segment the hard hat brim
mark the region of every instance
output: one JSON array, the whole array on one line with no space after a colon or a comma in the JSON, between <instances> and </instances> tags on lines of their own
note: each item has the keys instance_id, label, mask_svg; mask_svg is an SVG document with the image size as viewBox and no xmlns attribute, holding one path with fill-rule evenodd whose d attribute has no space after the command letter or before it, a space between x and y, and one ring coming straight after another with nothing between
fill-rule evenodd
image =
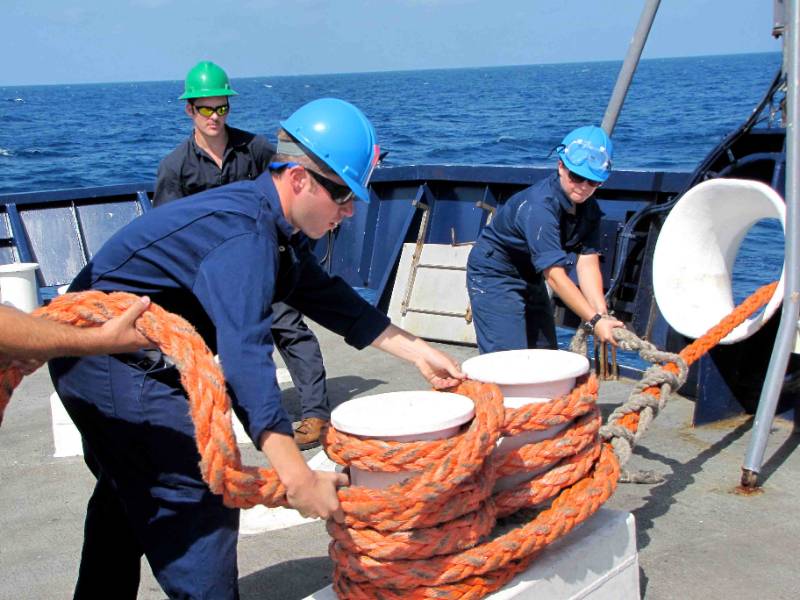
<instances>
[{"instance_id":1,"label":"hard hat brim","mask_svg":"<svg viewBox=\"0 0 800 600\"><path fill-rule=\"evenodd\" d=\"M602 183L606 181L610 174L610 170L598 170L594 169L586 163L581 165L577 165L571 162L568 157L559 155L559 158L565 167L570 171L587 179L597 182Z\"/></svg>"},{"instance_id":2,"label":"hard hat brim","mask_svg":"<svg viewBox=\"0 0 800 600\"><path fill-rule=\"evenodd\" d=\"M211 97L234 96L239 94L231 89L219 88L217 89L206 90L195 92L185 92L178 98L179 100Z\"/></svg>"}]
</instances>

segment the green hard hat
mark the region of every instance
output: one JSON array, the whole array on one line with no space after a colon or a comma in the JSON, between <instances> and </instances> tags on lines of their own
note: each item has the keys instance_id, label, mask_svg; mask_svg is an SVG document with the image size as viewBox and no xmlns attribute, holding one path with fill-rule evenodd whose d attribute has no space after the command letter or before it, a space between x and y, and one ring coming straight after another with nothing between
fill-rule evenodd
<instances>
[{"instance_id":1,"label":"green hard hat","mask_svg":"<svg viewBox=\"0 0 800 600\"><path fill-rule=\"evenodd\" d=\"M180 100L197 98L238 95L235 91L231 89L228 77L224 70L213 62L207 61L201 61L188 72L185 81L185 91L179 98Z\"/></svg>"}]
</instances>

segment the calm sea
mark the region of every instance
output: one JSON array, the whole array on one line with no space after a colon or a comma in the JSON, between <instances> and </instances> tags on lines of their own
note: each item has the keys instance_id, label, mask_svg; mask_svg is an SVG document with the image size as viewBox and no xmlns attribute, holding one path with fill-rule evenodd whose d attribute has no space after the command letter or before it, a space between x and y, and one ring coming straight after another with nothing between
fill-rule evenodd
<instances>
[{"instance_id":1,"label":"calm sea","mask_svg":"<svg viewBox=\"0 0 800 600\"><path fill-rule=\"evenodd\" d=\"M389 151L386 164L438 163L521 165L552 165L553 159L547 155L568 129L589 123L599 124L619 70L620 62L591 63L375 73L233 79L233 85L240 95L233 99L229 124L274 138L277 122L306 101L323 96L337 96L359 105L375 124L382 148ZM189 134L189 121L178 98L182 90L182 81L101 84L0 87L0 193L139 182L154 179L159 160ZM780 63L780 54L743 55L647 60L641 62L614 133L617 168L629 169L690 170L729 131L746 119L765 92ZM736 290L739 298L769 277L777 278L782 262L782 234L778 225L767 223L753 229L738 257Z\"/></svg>"}]
</instances>

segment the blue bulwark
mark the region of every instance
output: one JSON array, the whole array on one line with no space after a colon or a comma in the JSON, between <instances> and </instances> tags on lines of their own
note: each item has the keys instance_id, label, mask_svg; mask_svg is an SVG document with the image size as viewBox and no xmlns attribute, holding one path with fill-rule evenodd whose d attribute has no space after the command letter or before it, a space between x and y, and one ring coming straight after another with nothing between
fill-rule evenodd
<instances>
[{"instance_id":1,"label":"blue bulwark","mask_svg":"<svg viewBox=\"0 0 800 600\"><path fill-rule=\"evenodd\" d=\"M61 190L0 195L0 263L38 262L37 277L41 300L45 301L55 296L58 287L70 283L76 274L112 234L150 208L149 195L153 188L153 183L107 186L96 188Z\"/></svg>"}]
</instances>

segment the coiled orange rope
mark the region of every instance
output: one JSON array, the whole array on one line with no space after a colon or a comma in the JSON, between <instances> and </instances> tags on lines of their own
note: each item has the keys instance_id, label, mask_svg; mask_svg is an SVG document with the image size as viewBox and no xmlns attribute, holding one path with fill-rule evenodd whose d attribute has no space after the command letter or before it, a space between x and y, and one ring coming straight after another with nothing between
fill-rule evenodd
<instances>
[{"instance_id":1,"label":"coiled orange rope","mask_svg":"<svg viewBox=\"0 0 800 600\"><path fill-rule=\"evenodd\" d=\"M339 597L359 599L428 598L479 598L501 587L531 563L537 553L594 513L615 491L621 468L610 443L598 438L597 382L594 376L583 379L568 396L545 403L505 411L498 386L468 381L454 389L474 400L477 414L468 428L454 438L429 442L398 443L354 438L330 428L325 437L326 451L335 461L367 470L414 471L416 475L383 491L349 486L338 491L346 517L345 525L329 522L331 556L335 563L334 586ZM212 491L222 495L227 506L243 508L261 504L286 507L285 490L273 470L242 466L231 423L231 409L222 372L207 347L187 321L152 304L137 322L137 329L175 362L188 395L203 476ZM36 314L78 326L98 325L123 312L136 299L128 294L91 291L59 297ZM772 296L774 284L761 289L707 334L680 353L688 363L695 361ZM565 424L572 424L552 439L529 445L497 459L491 454L499 437ZM542 509L533 520L502 534L494 533L496 519L533 506ZM542 467L550 469L513 489L492 493L498 477ZM12 367L0 371L0 417L23 373ZM639 426L638 413L627 414L618 422L634 433ZM655 386L644 391L657 396L662 392Z\"/></svg>"},{"instance_id":2,"label":"coiled orange rope","mask_svg":"<svg viewBox=\"0 0 800 600\"><path fill-rule=\"evenodd\" d=\"M261 504L272 506L288 506L284 487L273 470L242 465L240 453L233 432L230 401L226 393L225 380L220 367L202 339L185 319L152 303L136 322L136 328L175 363L188 396L191 415L194 423L197 448L201 457L200 467L203 478L214 493L222 495L227 506L238 508L246 508ZM58 296L50 304L35 311L34 315L81 327L97 326L122 313L137 299L131 294L119 292L106 294L97 290ZM0 372L0 413L8 403L11 393L22 378L22 374L15 366Z\"/></svg>"},{"instance_id":3,"label":"coiled orange rope","mask_svg":"<svg viewBox=\"0 0 800 600\"><path fill-rule=\"evenodd\" d=\"M620 476L620 463L614 451L615 438L602 443L598 435L600 420L596 406L597 382L593 375L583 381L568 395L550 402L506 411L501 423L502 398L496 386L468 381L453 391L470 396L476 403L476 416L466 433L447 440L409 443L363 440L329 429L326 436L326 450L333 461L367 470L418 472L414 477L385 490L345 489L340 492L347 517L344 525L329 522L330 554L335 563L334 587L340 598L366 599L433 598L440 599L479 598L498 589L530 564L538 552L593 514L614 491ZM678 355L688 364L694 362L772 297L776 283L761 288L724 320ZM551 439L528 445L499 459L491 455L498 435L515 435L523 431L553 427L571 421L572 425ZM545 508L529 522L500 535L494 528L494 519L532 506ZM550 469L515 488L491 494L492 483L499 476L540 468ZM636 434L640 424L638 412L630 412L616 423ZM657 397L663 392L660 386L649 386L643 391ZM477 457L461 446L472 443L481 453ZM679 366L669 362L664 368L677 374ZM451 489L451 481L459 481L459 490Z\"/></svg>"}]
</instances>

